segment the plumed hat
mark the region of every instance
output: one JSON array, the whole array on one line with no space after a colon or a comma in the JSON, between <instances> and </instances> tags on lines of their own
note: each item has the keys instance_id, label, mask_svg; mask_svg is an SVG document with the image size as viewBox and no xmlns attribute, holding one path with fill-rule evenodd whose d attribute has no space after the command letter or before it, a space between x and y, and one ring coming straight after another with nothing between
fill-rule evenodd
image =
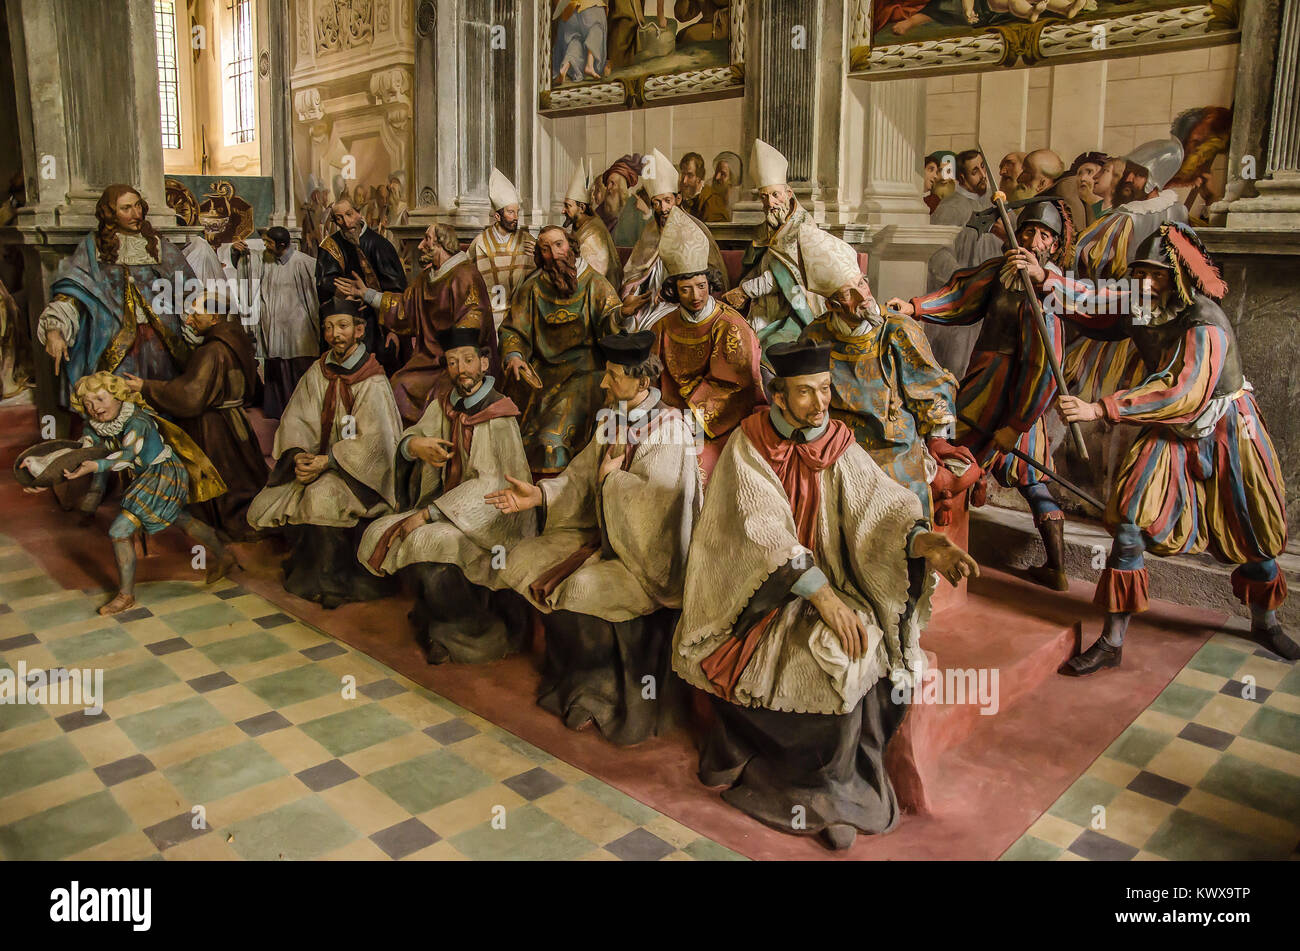
<instances>
[{"instance_id":1,"label":"plumed hat","mask_svg":"<svg viewBox=\"0 0 1300 951\"><path fill-rule=\"evenodd\" d=\"M1175 288L1184 304L1190 304L1198 292L1219 301L1226 293L1228 288L1207 250L1191 227L1181 223L1171 222L1163 225L1138 246L1134 259L1129 265L1130 269L1138 264L1152 265L1168 269L1173 275Z\"/></svg>"}]
</instances>

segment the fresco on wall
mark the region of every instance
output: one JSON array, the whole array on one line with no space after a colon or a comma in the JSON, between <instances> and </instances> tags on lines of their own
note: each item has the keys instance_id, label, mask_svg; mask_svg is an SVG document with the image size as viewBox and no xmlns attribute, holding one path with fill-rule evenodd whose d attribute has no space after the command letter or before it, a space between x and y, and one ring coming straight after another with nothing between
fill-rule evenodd
<instances>
[{"instance_id":1,"label":"fresco on wall","mask_svg":"<svg viewBox=\"0 0 1300 951\"><path fill-rule=\"evenodd\" d=\"M543 51L542 110L548 112L616 106L639 107L648 99L678 99L703 95L740 95L743 91L742 61L744 0L549 0L541 6L546 18L538 24Z\"/></svg>"},{"instance_id":2,"label":"fresco on wall","mask_svg":"<svg viewBox=\"0 0 1300 951\"><path fill-rule=\"evenodd\" d=\"M1237 40L1239 0L921 0L851 0L851 72L869 78L893 79L905 75L936 75L1010 67L1061 63L1233 42Z\"/></svg>"},{"instance_id":3,"label":"fresco on wall","mask_svg":"<svg viewBox=\"0 0 1300 951\"><path fill-rule=\"evenodd\" d=\"M1182 165L1168 185L1183 195L1190 222L1197 227L1208 225L1208 208L1223 197L1226 171L1220 166L1216 167L1216 159L1228 153L1232 122L1232 109L1221 106L1207 106L1185 111L1178 116L1171 125L1171 135L1179 139L1183 146L1184 158Z\"/></svg>"},{"instance_id":4,"label":"fresco on wall","mask_svg":"<svg viewBox=\"0 0 1300 951\"><path fill-rule=\"evenodd\" d=\"M241 237L268 226L273 204L273 179L269 176L236 176L172 175L166 179L167 204L184 224L202 224L210 235L236 229L242 231ZM222 242L236 240L222 237Z\"/></svg>"}]
</instances>

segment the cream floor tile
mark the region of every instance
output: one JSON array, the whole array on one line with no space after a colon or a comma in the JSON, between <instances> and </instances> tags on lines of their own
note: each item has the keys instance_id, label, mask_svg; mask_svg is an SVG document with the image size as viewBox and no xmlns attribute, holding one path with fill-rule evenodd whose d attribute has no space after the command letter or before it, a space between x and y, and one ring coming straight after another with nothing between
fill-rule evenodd
<instances>
[{"instance_id":1,"label":"cream floor tile","mask_svg":"<svg viewBox=\"0 0 1300 951\"><path fill-rule=\"evenodd\" d=\"M658 815L644 824L643 828L672 845L678 850L699 838L700 834L666 816Z\"/></svg>"},{"instance_id":2,"label":"cream floor tile","mask_svg":"<svg viewBox=\"0 0 1300 951\"><path fill-rule=\"evenodd\" d=\"M600 848L584 854L577 857L576 861L612 861L617 862L621 860L618 857L603 848Z\"/></svg>"},{"instance_id":3,"label":"cream floor tile","mask_svg":"<svg viewBox=\"0 0 1300 951\"><path fill-rule=\"evenodd\" d=\"M1089 768L1085 773L1124 789L1140 771L1139 767L1105 756L1100 756Z\"/></svg>"},{"instance_id":4,"label":"cream floor tile","mask_svg":"<svg viewBox=\"0 0 1300 951\"><path fill-rule=\"evenodd\" d=\"M460 757L497 780L509 778L534 768L537 764L490 737L481 734L455 744L454 752Z\"/></svg>"},{"instance_id":5,"label":"cream floor tile","mask_svg":"<svg viewBox=\"0 0 1300 951\"><path fill-rule=\"evenodd\" d=\"M295 774L333 759L333 755L313 739L295 729L286 729L272 732L256 738L256 742L274 756L286 769Z\"/></svg>"},{"instance_id":6,"label":"cream floor tile","mask_svg":"<svg viewBox=\"0 0 1300 951\"><path fill-rule=\"evenodd\" d=\"M60 735L64 732L53 719L49 717L11 729L0 732L0 753L16 750L28 745Z\"/></svg>"},{"instance_id":7,"label":"cream floor tile","mask_svg":"<svg viewBox=\"0 0 1300 951\"><path fill-rule=\"evenodd\" d=\"M1247 675L1255 677L1256 685L1272 690L1287 676L1291 669L1291 665L1281 663L1257 656L1251 656L1242 665L1235 676L1236 680L1241 680Z\"/></svg>"},{"instance_id":8,"label":"cream floor tile","mask_svg":"<svg viewBox=\"0 0 1300 951\"><path fill-rule=\"evenodd\" d=\"M237 722L269 712L271 708L268 704L241 684L235 684L206 692L201 695L231 722Z\"/></svg>"},{"instance_id":9,"label":"cream floor tile","mask_svg":"<svg viewBox=\"0 0 1300 951\"><path fill-rule=\"evenodd\" d=\"M1150 773L1194 787L1203 779L1205 775L1221 757L1220 751L1177 737L1155 755L1145 768Z\"/></svg>"},{"instance_id":10,"label":"cream floor tile","mask_svg":"<svg viewBox=\"0 0 1300 951\"><path fill-rule=\"evenodd\" d=\"M1219 694L1210 700L1194 718L1195 722L1236 735L1255 714L1259 708L1251 701Z\"/></svg>"},{"instance_id":11,"label":"cream floor tile","mask_svg":"<svg viewBox=\"0 0 1300 951\"><path fill-rule=\"evenodd\" d=\"M489 821L494 817L494 807L503 806L507 813L524 804L525 800L507 787L497 784L471 793L461 798L420 814L418 818L444 839L450 838L460 833Z\"/></svg>"},{"instance_id":12,"label":"cream floor tile","mask_svg":"<svg viewBox=\"0 0 1300 951\"><path fill-rule=\"evenodd\" d=\"M213 832L209 833L167 849L163 854L168 861L240 861L241 857L226 840L225 836Z\"/></svg>"},{"instance_id":13,"label":"cream floor tile","mask_svg":"<svg viewBox=\"0 0 1300 951\"><path fill-rule=\"evenodd\" d=\"M1300 697L1285 693L1275 692L1270 696L1266 702L1266 706L1272 707L1281 710L1298 715L1300 715Z\"/></svg>"},{"instance_id":14,"label":"cream floor tile","mask_svg":"<svg viewBox=\"0 0 1300 951\"><path fill-rule=\"evenodd\" d=\"M1250 761L1293 775L1300 776L1300 754L1293 753L1265 743L1243 737L1237 737L1229 746L1227 751Z\"/></svg>"},{"instance_id":15,"label":"cream floor tile","mask_svg":"<svg viewBox=\"0 0 1300 951\"><path fill-rule=\"evenodd\" d=\"M411 814L361 777L320 792L319 796L336 812L362 834L367 836L410 818Z\"/></svg>"},{"instance_id":16,"label":"cream floor tile","mask_svg":"<svg viewBox=\"0 0 1300 951\"><path fill-rule=\"evenodd\" d=\"M138 748L120 729L114 721L107 721L67 733L68 738L79 750L92 768L100 766L135 755L139 752Z\"/></svg>"},{"instance_id":17,"label":"cream floor tile","mask_svg":"<svg viewBox=\"0 0 1300 951\"><path fill-rule=\"evenodd\" d=\"M183 681L187 681L218 672L222 669L197 650L190 649L162 655L159 659L171 669Z\"/></svg>"},{"instance_id":18,"label":"cream floor tile","mask_svg":"<svg viewBox=\"0 0 1300 951\"><path fill-rule=\"evenodd\" d=\"M320 697L279 708L278 712L294 724L301 724L327 716L351 710L370 703L370 699L360 694L357 699L345 699L340 693L332 692Z\"/></svg>"},{"instance_id":19,"label":"cream floor tile","mask_svg":"<svg viewBox=\"0 0 1300 951\"><path fill-rule=\"evenodd\" d=\"M48 627L35 632L43 642L47 643L95 631L108 629L115 624L111 619L96 615L95 617Z\"/></svg>"},{"instance_id":20,"label":"cream floor tile","mask_svg":"<svg viewBox=\"0 0 1300 951\"><path fill-rule=\"evenodd\" d=\"M445 722L453 718L451 714L420 695L408 692L387 698L378 702L385 709L409 723L419 730Z\"/></svg>"},{"instance_id":21,"label":"cream floor tile","mask_svg":"<svg viewBox=\"0 0 1300 951\"><path fill-rule=\"evenodd\" d=\"M156 616L123 623L119 622L120 626L138 642L143 645L171 639L177 636L176 632L161 619Z\"/></svg>"},{"instance_id":22,"label":"cream floor tile","mask_svg":"<svg viewBox=\"0 0 1300 951\"><path fill-rule=\"evenodd\" d=\"M149 858L159 851L142 831L135 830L68 857L72 861L131 861Z\"/></svg>"},{"instance_id":23,"label":"cream floor tile","mask_svg":"<svg viewBox=\"0 0 1300 951\"><path fill-rule=\"evenodd\" d=\"M1138 848L1142 847L1173 810L1173 806L1128 790L1122 790L1106 807L1106 828L1102 832L1109 837Z\"/></svg>"},{"instance_id":24,"label":"cream floor tile","mask_svg":"<svg viewBox=\"0 0 1300 951\"><path fill-rule=\"evenodd\" d=\"M320 860L329 861L391 861L390 857L377 845L368 838L359 838L341 848L320 856Z\"/></svg>"},{"instance_id":25,"label":"cream floor tile","mask_svg":"<svg viewBox=\"0 0 1300 951\"><path fill-rule=\"evenodd\" d=\"M161 773L153 772L126 781L111 787L110 791L114 798L140 828L147 828L185 813L190 813L194 804L187 801Z\"/></svg>"},{"instance_id":26,"label":"cream floor tile","mask_svg":"<svg viewBox=\"0 0 1300 951\"><path fill-rule=\"evenodd\" d=\"M637 829L635 824L574 787L566 786L536 801L537 807L592 841L601 845L611 842Z\"/></svg>"},{"instance_id":27,"label":"cream floor tile","mask_svg":"<svg viewBox=\"0 0 1300 951\"><path fill-rule=\"evenodd\" d=\"M104 787L96 775L86 770L18 792L0 800L0 825L5 825L97 792Z\"/></svg>"},{"instance_id":28,"label":"cream floor tile","mask_svg":"<svg viewBox=\"0 0 1300 951\"><path fill-rule=\"evenodd\" d=\"M696 860L687 853L679 850L670 853L660 860L662 862L692 862Z\"/></svg>"},{"instance_id":29,"label":"cream floor tile","mask_svg":"<svg viewBox=\"0 0 1300 951\"><path fill-rule=\"evenodd\" d=\"M1174 679L1175 682L1217 693L1223 686L1226 680L1223 676L1212 674L1185 666Z\"/></svg>"},{"instance_id":30,"label":"cream floor tile","mask_svg":"<svg viewBox=\"0 0 1300 951\"><path fill-rule=\"evenodd\" d=\"M270 630L276 637L297 651L330 642L332 638L297 622L276 627Z\"/></svg>"},{"instance_id":31,"label":"cream floor tile","mask_svg":"<svg viewBox=\"0 0 1300 951\"><path fill-rule=\"evenodd\" d=\"M1044 814L1029 827L1027 833L1039 839L1062 848L1068 848L1084 830L1081 827L1052 815Z\"/></svg>"},{"instance_id":32,"label":"cream floor tile","mask_svg":"<svg viewBox=\"0 0 1300 951\"><path fill-rule=\"evenodd\" d=\"M467 857L455 849L449 842L439 841L404 858L403 861L470 861Z\"/></svg>"},{"instance_id":33,"label":"cream floor tile","mask_svg":"<svg viewBox=\"0 0 1300 951\"><path fill-rule=\"evenodd\" d=\"M1146 709L1133 723L1148 729L1163 733L1175 735L1184 728L1186 722L1184 718L1173 716L1150 709Z\"/></svg>"},{"instance_id":34,"label":"cream floor tile","mask_svg":"<svg viewBox=\"0 0 1300 951\"><path fill-rule=\"evenodd\" d=\"M1088 861L1084 857L1072 852L1065 850L1053 860L1056 861Z\"/></svg>"},{"instance_id":35,"label":"cream floor tile","mask_svg":"<svg viewBox=\"0 0 1300 951\"><path fill-rule=\"evenodd\" d=\"M184 682L176 682L149 690L138 692L116 700L110 700L105 707L114 719L120 719L130 715L151 710L172 703L192 698L195 694L192 688Z\"/></svg>"},{"instance_id":36,"label":"cream floor tile","mask_svg":"<svg viewBox=\"0 0 1300 951\"><path fill-rule=\"evenodd\" d=\"M151 751L147 755L159 770L165 770L174 765L188 761L198 756L240 745L248 739L248 735L231 723L199 734L176 741Z\"/></svg>"},{"instance_id":37,"label":"cream floor tile","mask_svg":"<svg viewBox=\"0 0 1300 951\"><path fill-rule=\"evenodd\" d=\"M1285 841L1293 844L1300 840L1300 827L1284 820L1198 789L1193 789L1180 804L1180 808L1214 820L1231 829L1270 841Z\"/></svg>"},{"instance_id":38,"label":"cream floor tile","mask_svg":"<svg viewBox=\"0 0 1300 951\"><path fill-rule=\"evenodd\" d=\"M558 759L553 758L544 764L544 768L549 772L568 783L575 784L589 778L589 774L573 766Z\"/></svg>"},{"instance_id":39,"label":"cream floor tile","mask_svg":"<svg viewBox=\"0 0 1300 951\"><path fill-rule=\"evenodd\" d=\"M1139 850L1139 852L1134 856L1133 861L1169 861L1161 856L1145 851Z\"/></svg>"},{"instance_id":40,"label":"cream floor tile","mask_svg":"<svg viewBox=\"0 0 1300 951\"><path fill-rule=\"evenodd\" d=\"M249 664L233 666L226 670L234 678L243 684L257 679L312 664L308 658L295 650L293 650Z\"/></svg>"},{"instance_id":41,"label":"cream floor tile","mask_svg":"<svg viewBox=\"0 0 1300 951\"><path fill-rule=\"evenodd\" d=\"M364 776L392 765L430 753L439 748L438 744L423 733L411 732L341 757L343 762L358 773Z\"/></svg>"},{"instance_id":42,"label":"cream floor tile","mask_svg":"<svg viewBox=\"0 0 1300 951\"><path fill-rule=\"evenodd\" d=\"M206 805L207 821L210 827L217 830L222 830L253 816L268 812L309 795L310 791L299 779L291 775L266 782L215 801Z\"/></svg>"}]
</instances>

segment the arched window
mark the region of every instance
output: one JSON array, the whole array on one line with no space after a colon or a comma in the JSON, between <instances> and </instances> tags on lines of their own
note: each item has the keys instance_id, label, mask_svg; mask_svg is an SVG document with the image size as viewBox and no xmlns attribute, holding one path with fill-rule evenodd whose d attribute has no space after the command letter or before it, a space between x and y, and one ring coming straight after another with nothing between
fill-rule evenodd
<instances>
[{"instance_id":1,"label":"arched window","mask_svg":"<svg viewBox=\"0 0 1300 951\"><path fill-rule=\"evenodd\" d=\"M155 0L154 7L157 44L157 65L159 78L162 148L167 149L179 149L181 145L181 135L179 89L179 71L177 59L175 0Z\"/></svg>"}]
</instances>

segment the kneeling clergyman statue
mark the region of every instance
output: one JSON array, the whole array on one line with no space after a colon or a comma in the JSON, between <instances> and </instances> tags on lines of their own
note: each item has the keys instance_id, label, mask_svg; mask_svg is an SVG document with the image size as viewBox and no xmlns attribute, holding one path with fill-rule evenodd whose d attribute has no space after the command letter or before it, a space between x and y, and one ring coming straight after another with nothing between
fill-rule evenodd
<instances>
[{"instance_id":1,"label":"kneeling clergyman statue","mask_svg":"<svg viewBox=\"0 0 1300 951\"><path fill-rule=\"evenodd\" d=\"M613 405L602 413L597 435L560 474L534 485L511 479L510 486L486 495L486 500L507 513L542 507L543 534L520 543L509 554L504 574L506 581L542 612L547 644L538 704L563 718L569 729L580 730L594 722L606 740L628 746L653 736L664 719L667 666L666 648L681 600L687 552L700 496L695 440L680 411L662 404L657 386L663 368L652 352L656 336L649 331L606 336L599 342L606 361L602 385Z\"/></svg>"},{"instance_id":2,"label":"kneeling clergyman statue","mask_svg":"<svg viewBox=\"0 0 1300 951\"><path fill-rule=\"evenodd\" d=\"M855 441L849 426L831 418L830 347L796 343L774 345L767 354L775 370L772 407L756 411L734 432L713 472L692 543L681 619L673 641L672 664L683 680L711 694L717 719L702 748L699 776L707 786L727 786L723 799L772 827L797 834L820 835L832 849L848 848L857 834L889 831L899 819L899 804L883 765L884 749L906 709L890 697L894 685L914 686L925 662L918 641L929 616L934 570L954 584L979 572L973 559L927 525L917 495L890 479Z\"/></svg>"},{"instance_id":3,"label":"kneeling clergyman statue","mask_svg":"<svg viewBox=\"0 0 1300 951\"><path fill-rule=\"evenodd\" d=\"M344 602L380 598L389 589L359 564L355 553L367 520L395 511L396 501L393 459L401 424L392 391L379 363L365 346L366 318L354 303L337 296L328 306L323 328L329 349L300 380L282 417L273 446L274 467L266 486L253 501L248 512L249 525L257 529L283 528L292 548L285 562L284 588L292 593L332 609Z\"/></svg>"},{"instance_id":4,"label":"kneeling clergyman statue","mask_svg":"<svg viewBox=\"0 0 1300 951\"><path fill-rule=\"evenodd\" d=\"M501 571L508 553L517 543L536 534L536 519L532 513L505 513L483 503L484 496L510 478L526 484L530 475L518 425L519 409L495 388L495 379L488 374L491 352L482 343L479 327L453 327L436 332L453 390L432 401L417 424L402 432L396 453L397 491L405 512L376 520L365 532L359 551L359 560L375 574L401 574L418 597L411 617L416 626L416 637L429 663L479 663L497 660L519 650L529 626L526 605L505 584Z\"/></svg>"}]
</instances>

